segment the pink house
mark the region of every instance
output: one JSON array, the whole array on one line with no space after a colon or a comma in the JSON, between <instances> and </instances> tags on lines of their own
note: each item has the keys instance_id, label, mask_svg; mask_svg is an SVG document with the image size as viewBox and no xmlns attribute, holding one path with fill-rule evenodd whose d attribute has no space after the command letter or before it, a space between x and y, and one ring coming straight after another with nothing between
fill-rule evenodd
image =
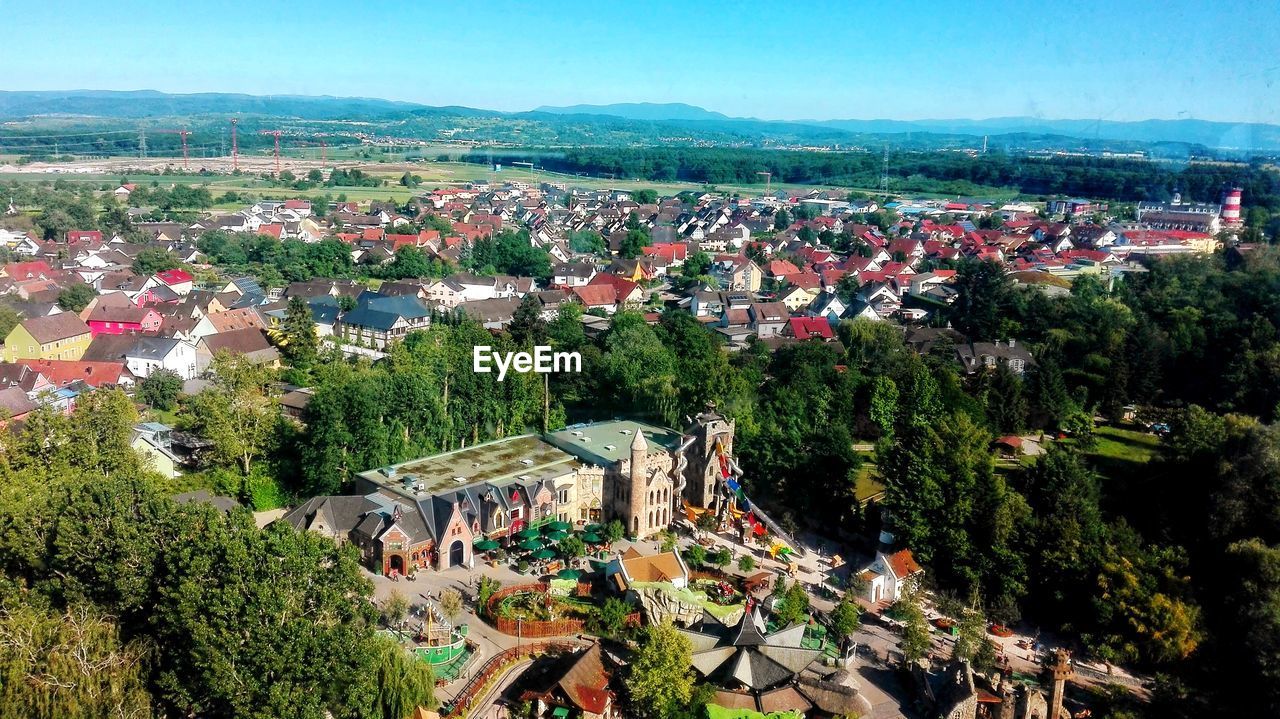
<instances>
[{"instance_id":1,"label":"pink house","mask_svg":"<svg viewBox=\"0 0 1280 719\"><path fill-rule=\"evenodd\" d=\"M162 316L152 308L103 304L99 303L91 311L86 321L94 338L102 334L131 334L154 333L159 330L162 322Z\"/></svg>"}]
</instances>

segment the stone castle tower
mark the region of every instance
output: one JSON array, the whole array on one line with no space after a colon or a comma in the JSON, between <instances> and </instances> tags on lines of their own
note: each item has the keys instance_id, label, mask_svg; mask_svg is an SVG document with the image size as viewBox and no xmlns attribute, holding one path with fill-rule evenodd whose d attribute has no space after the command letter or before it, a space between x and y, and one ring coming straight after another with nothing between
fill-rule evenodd
<instances>
[{"instance_id":1,"label":"stone castle tower","mask_svg":"<svg viewBox=\"0 0 1280 719\"><path fill-rule=\"evenodd\" d=\"M645 520L648 465L648 444L643 435L643 431L637 431L630 446L629 489L626 524L629 533L634 536L639 536L645 524Z\"/></svg>"},{"instance_id":2,"label":"stone castle tower","mask_svg":"<svg viewBox=\"0 0 1280 719\"><path fill-rule=\"evenodd\" d=\"M708 403L706 410L695 418L685 433L692 436L694 441L686 451L687 466L684 471L684 498L693 506L710 508L715 507L720 476L720 469L716 446L718 440L728 455L732 456L736 421L726 419L716 411L714 403Z\"/></svg>"},{"instance_id":3,"label":"stone castle tower","mask_svg":"<svg viewBox=\"0 0 1280 719\"><path fill-rule=\"evenodd\" d=\"M1048 668L1051 685L1050 695L1048 701L1048 719L1058 719L1063 713L1063 704L1065 693L1065 683L1075 675L1071 666L1069 652L1065 649L1059 648L1054 653L1051 663Z\"/></svg>"}]
</instances>

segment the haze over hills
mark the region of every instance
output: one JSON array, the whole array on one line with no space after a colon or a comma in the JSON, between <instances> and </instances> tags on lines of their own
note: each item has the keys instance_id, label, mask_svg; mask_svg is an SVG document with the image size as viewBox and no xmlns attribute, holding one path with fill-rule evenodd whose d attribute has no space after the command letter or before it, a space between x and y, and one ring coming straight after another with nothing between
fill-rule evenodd
<instances>
[{"instance_id":1,"label":"haze over hills","mask_svg":"<svg viewBox=\"0 0 1280 719\"><path fill-rule=\"evenodd\" d=\"M1249 152L1280 151L1280 125L1186 120L1119 121L1020 117L908 120L878 119L842 119L783 121L733 117L684 103L625 103L601 105L543 106L529 112L507 112L456 106L437 106L375 98L217 93L172 94L149 90L128 91L70 90L62 91L0 91L0 120L59 117L129 119L189 118L193 124L230 114L303 121L364 121L378 124L376 132L429 139L440 137L490 139L527 144L667 144L675 141L784 146L843 146L890 144L922 148L975 147L987 135L993 146L1032 149L1154 149L1167 156L1196 154L1207 147Z\"/></svg>"},{"instance_id":2,"label":"haze over hills","mask_svg":"<svg viewBox=\"0 0 1280 719\"><path fill-rule=\"evenodd\" d=\"M707 110L703 108L683 103L645 103L621 103L605 105L597 105L583 104L559 107L553 106L539 106L534 112L565 115L573 114L594 115L605 115L627 119L652 121L675 120L727 120L743 118L732 118L722 113Z\"/></svg>"},{"instance_id":3,"label":"haze over hills","mask_svg":"<svg viewBox=\"0 0 1280 719\"><path fill-rule=\"evenodd\" d=\"M927 133L976 136L1013 134L1052 135L1085 139L1109 139L1139 142L1179 142L1234 149L1280 149L1280 126L1260 123L1232 123L1191 119L1169 120L1118 121L1075 119L1050 119L1030 117L1004 117L981 119L933 119L911 120L873 119L842 119L781 121L731 117L699 107L685 104L620 103L608 105L578 105L563 107L540 106L535 112L559 114L591 114L650 121L725 120L748 123L808 125L866 134L911 133Z\"/></svg>"}]
</instances>

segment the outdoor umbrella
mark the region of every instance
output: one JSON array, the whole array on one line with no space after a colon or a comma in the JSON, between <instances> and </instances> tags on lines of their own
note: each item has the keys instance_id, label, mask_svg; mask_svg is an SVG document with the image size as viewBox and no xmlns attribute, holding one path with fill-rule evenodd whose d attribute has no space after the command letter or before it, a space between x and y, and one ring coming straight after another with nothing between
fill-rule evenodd
<instances>
[{"instance_id":1,"label":"outdoor umbrella","mask_svg":"<svg viewBox=\"0 0 1280 719\"><path fill-rule=\"evenodd\" d=\"M598 533L604 529L603 525L597 523L587 524L583 531L591 533Z\"/></svg>"},{"instance_id":2,"label":"outdoor umbrella","mask_svg":"<svg viewBox=\"0 0 1280 719\"><path fill-rule=\"evenodd\" d=\"M529 539L519 544L520 548L530 551L534 551L542 548L542 542L536 539Z\"/></svg>"},{"instance_id":3,"label":"outdoor umbrella","mask_svg":"<svg viewBox=\"0 0 1280 719\"><path fill-rule=\"evenodd\" d=\"M540 536L539 530L533 527L529 527L516 534L516 536L522 539L535 539Z\"/></svg>"},{"instance_id":4,"label":"outdoor umbrella","mask_svg":"<svg viewBox=\"0 0 1280 719\"><path fill-rule=\"evenodd\" d=\"M500 546L499 543L491 539L485 539L474 544L474 549L484 552L492 551Z\"/></svg>"},{"instance_id":5,"label":"outdoor umbrella","mask_svg":"<svg viewBox=\"0 0 1280 719\"><path fill-rule=\"evenodd\" d=\"M557 574L558 578L573 580L579 579L582 573L579 569L567 568L559 571Z\"/></svg>"},{"instance_id":6,"label":"outdoor umbrella","mask_svg":"<svg viewBox=\"0 0 1280 719\"><path fill-rule=\"evenodd\" d=\"M564 539L568 536L565 532L561 531L554 531L547 534L545 538L547 541L554 542L558 542Z\"/></svg>"},{"instance_id":7,"label":"outdoor umbrella","mask_svg":"<svg viewBox=\"0 0 1280 719\"><path fill-rule=\"evenodd\" d=\"M583 541L594 544L602 543L602 538L598 535L590 532L582 536Z\"/></svg>"},{"instance_id":8,"label":"outdoor umbrella","mask_svg":"<svg viewBox=\"0 0 1280 719\"><path fill-rule=\"evenodd\" d=\"M549 532L566 532L571 529L571 525L567 522L559 521L554 521L544 526L544 528Z\"/></svg>"},{"instance_id":9,"label":"outdoor umbrella","mask_svg":"<svg viewBox=\"0 0 1280 719\"><path fill-rule=\"evenodd\" d=\"M555 556L555 552L552 550L543 548L536 551L531 554L534 559L541 560L549 559Z\"/></svg>"}]
</instances>

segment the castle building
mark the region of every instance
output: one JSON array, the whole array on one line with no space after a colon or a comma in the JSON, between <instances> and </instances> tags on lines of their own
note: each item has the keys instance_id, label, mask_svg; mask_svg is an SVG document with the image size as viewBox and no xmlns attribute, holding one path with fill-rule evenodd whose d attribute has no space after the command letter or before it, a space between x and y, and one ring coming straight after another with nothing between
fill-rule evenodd
<instances>
[{"instance_id":1,"label":"castle building","mask_svg":"<svg viewBox=\"0 0 1280 719\"><path fill-rule=\"evenodd\" d=\"M352 495L315 497L290 511L280 520L358 546L369 568L388 574L431 568L441 570L474 564L473 545L486 539L510 545L521 530L556 521L579 525L620 520L631 537L648 537L667 527L682 513L685 500L695 507L718 507L723 463L731 464L734 423L709 408L692 420L685 432L633 420L615 420L570 426L559 431L510 437L362 472L354 477Z\"/></svg>"}]
</instances>

